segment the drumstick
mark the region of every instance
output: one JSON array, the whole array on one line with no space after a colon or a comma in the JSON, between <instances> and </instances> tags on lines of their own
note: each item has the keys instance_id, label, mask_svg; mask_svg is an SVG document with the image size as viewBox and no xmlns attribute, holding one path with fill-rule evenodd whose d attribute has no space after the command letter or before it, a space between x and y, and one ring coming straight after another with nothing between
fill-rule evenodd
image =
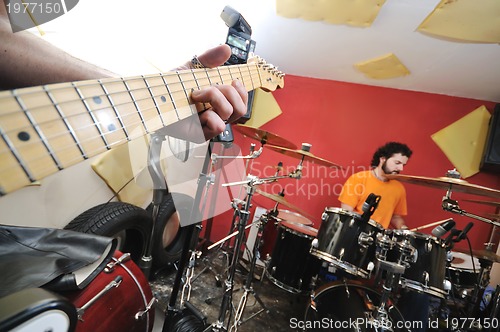
<instances>
[{"instance_id":1,"label":"drumstick","mask_svg":"<svg viewBox=\"0 0 500 332\"><path fill-rule=\"evenodd\" d=\"M232 233L224 238L213 244L208 247L207 250L210 250L216 246L224 242L228 239L238 234L239 232L240 231L236 231ZM256 223L255 222L250 224L246 226L245 225L245 229L247 229Z\"/></svg>"},{"instance_id":2,"label":"drumstick","mask_svg":"<svg viewBox=\"0 0 500 332\"><path fill-rule=\"evenodd\" d=\"M441 224L450 219L446 219L442 220L425 225L421 226L411 229L409 230L412 231L417 231L422 229L432 227Z\"/></svg>"}]
</instances>

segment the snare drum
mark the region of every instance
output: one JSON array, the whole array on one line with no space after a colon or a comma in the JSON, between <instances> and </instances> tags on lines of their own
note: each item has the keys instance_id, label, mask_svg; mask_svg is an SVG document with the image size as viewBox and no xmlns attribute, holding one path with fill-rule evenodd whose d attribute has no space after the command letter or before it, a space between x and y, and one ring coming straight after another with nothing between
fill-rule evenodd
<instances>
[{"instance_id":1,"label":"snare drum","mask_svg":"<svg viewBox=\"0 0 500 332\"><path fill-rule=\"evenodd\" d=\"M463 253L457 252L450 252L451 258L450 266L446 267L447 276L450 280L452 284L458 288L472 288L477 284L479 276L479 271L481 267L479 260L475 257L471 258L471 256Z\"/></svg>"},{"instance_id":2,"label":"snare drum","mask_svg":"<svg viewBox=\"0 0 500 332\"><path fill-rule=\"evenodd\" d=\"M132 260L121 263L116 263L123 253L116 251L112 259L106 268L98 274L94 280L86 287L79 291L60 293L69 299L77 309L84 308L85 310L81 313L75 330L83 332L90 331L96 332L119 331L151 331L154 321L153 296L147 280L142 272Z\"/></svg>"},{"instance_id":3,"label":"snare drum","mask_svg":"<svg viewBox=\"0 0 500 332\"><path fill-rule=\"evenodd\" d=\"M312 241L317 234L317 229L305 225L283 221L278 225L278 234L272 254L266 268L266 274L271 281L280 288L292 293L301 293L306 292L312 289L313 278L317 276L322 262L309 253Z\"/></svg>"},{"instance_id":4,"label":"snare drum","mask_svg":"<svg viewBox=\"0 0 500 332\"><path fill-rule=\"evenodd\" d=\"M402 287L424 293L441 298L445 298L449 291L449 282L445 281L447 251L443 241L433 236L407 230L392 230L393 237L396 242L401 244L405 239L415 250L413 255L400 280ZM402 246L396 245L394 251L400 250ZM398 251L397 255L403 254ZM392 254L388 256L396 256Z\"/></svg>"},{"instance_id":5,"label":"snare drum","mask_svg":"<svg viewBox=\"0 0 500 332\"><path fill-rule=\"evenodd\" d=\"M317 238L313 242L311 249L311 253L316 256L353 275L369 279L371 270L374 265L376 246L375 244L376 234L384 230L381 225L372 220L368 222L362 222L359 214L338 208L326 208L322 216L322 223L319 229Z\"/></svg>"}]
</instances>

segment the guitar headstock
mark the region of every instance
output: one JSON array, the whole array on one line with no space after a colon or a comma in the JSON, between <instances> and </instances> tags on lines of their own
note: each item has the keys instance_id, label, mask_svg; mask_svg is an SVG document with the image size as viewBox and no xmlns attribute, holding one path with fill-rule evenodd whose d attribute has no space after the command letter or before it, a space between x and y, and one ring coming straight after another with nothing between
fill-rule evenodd
<instances>
[{"instance_id":1,"label":"guitar headstock","mask_svg":"<svg viewBox=\"0 0 500 332\"><path fill-rule=\"evenodd\" d=\"M259 70L259 74L261 78L261 88L266 91L273 91L279 88L284 88L284 78L285 74L277 69L278 68L271 64L267 64L265 60L257 56L254 56L246 62L249 63L256 63Z\"/></svg>"}]
</instances>

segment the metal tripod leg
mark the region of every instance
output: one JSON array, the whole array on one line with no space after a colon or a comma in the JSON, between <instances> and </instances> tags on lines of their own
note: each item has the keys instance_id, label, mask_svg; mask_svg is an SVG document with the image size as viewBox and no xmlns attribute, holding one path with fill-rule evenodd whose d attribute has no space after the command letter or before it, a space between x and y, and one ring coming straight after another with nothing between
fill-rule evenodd
<instances>
[{"instance_id":1,"label":"metal tripod leg","mask_svg":"<svg viewBox=\"0 0 500 332\"><path fill-rule=\"evenodd\" d=\"M252 258L245 284L244 289L244 294L243 294L238 307L236 311L234 324L231 327L230 331L236 331L240 325L253 318L259 314L265 311L269 314L269 310L260 298L252 286L252 281L254 277L254 273L257 260L259 253L262 234L264 227L267 222L267 216L263 215L260 217L258 231L256 239L253 250ZM261 310L255 313L245 320L241 320L248 300L248 294L253 295L253 296L261 306L263 308Z\"/></svg>"}]
</instances>

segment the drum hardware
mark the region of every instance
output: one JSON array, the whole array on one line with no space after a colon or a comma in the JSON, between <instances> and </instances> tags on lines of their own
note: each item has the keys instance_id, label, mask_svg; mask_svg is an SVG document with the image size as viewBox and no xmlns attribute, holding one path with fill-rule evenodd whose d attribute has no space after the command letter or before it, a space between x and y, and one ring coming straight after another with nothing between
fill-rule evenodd
<instances>
[{"instance_id":1,"label":"drum hardware","mask_svg":"<svg viewBox=\"0 0 500 332\"><path fill-rule=\"evenodd\" d=\"M131 258L131 257L130 253L125 253L122 255L115 261L114 260L109 262L104 269L105 274L106 273L110 273L113 272L114 269L117 264L122 264L130 260Z\"/></svg>"},{"instance_id":2,"label":"drum hardware","mask_svg":"<svg viewBox=\"0 0 500 332\"><path fill-rule=\"evenodd\" d=\"M78 320L79 320L83 322L84 321L83 316L86 310L103 296L107 293L114 288L119 287L123 279L123 277L122 276L118 276L108 284L99 292L87 302L84 304L79 308L77 308L77 314Z\"/></svg>"},{"instance_id":3,"label":"drum hardware","mask_svg":"<svg viewBox=\"0 0 500 332\"><path fill-rule=\"evenodd\" d=\"M199 232L201 226L194 220L195 216L195 210L199 205L201 201L204 187L201 183L203 178L210 180L206 175L200 174L197 188L191 212L186 229L186 241L184 241L180 259L168 303L162 331L171 331L181 323L184 319L186 322L191 319L204 326L205 321L200 313L186 300L184 304L184 308L177 308L176 304L182 281L183 273L187 266L192 249L190 239L192 239L195 233ZM153 193L153 217L154 225L159 214L159 207L163 199L164 191L160 188L168 188L165 178L162 173L162 169L159 163L161 144L165 137L161 137L157 134L153 134L155 139L150 141L155 141L154 149L150 149L150 163L148 168L152 177L154 186ZM202 170L208 169L211 158L211 147L209 143ZM152 242L148 246L152 248ZM178 319L180 315L182 318Z\"/></svg>"},{"instance_id":4,"label":"drum hardware","mask_svg":"<svg viewBox=\"0 0 500 332\"><path fill-rule=\"evenodd\" d=\"M367 233L361 232L358 238L358 243L362 249L362 251L366 251L368 248L374 244L374 238L371 236L372 235Z\"/></svg>"},{"instance_id":5,"label":"drum hardware","mask_svg":"<svg viewBox=\"0 0 500 332\"><path fill-rule=\"evenodd\" d=\"M231 224L227 236L222 240L207 247L207 251L221 244L222 244L216 251L211 254L212 258L204 257L205 267L191 280L194 281L207 270L211 271L214 275L217 287L222 287L222 276L227 270L222 273L218 273L213 266L213 260L217 257L219 252L223 250L224 255L228 256L228 252L231 251L231 248L224 248L225 242L236 235L238 231L234 232L235 225ZM212 152L210 155L211 165L213 169L218 160L223 159L246 159L245 172L246 175L250 161L257 158L261 155L263 149L262 147L257 151L255 151L255 144L251 144L249 154L245 156L229 156L221 154L216 154ZM210 173L207 177L207 183L204 204L203 202L202 212L205 208L206 204L206 200L208 196L208 187L217 183L212 171ZM231 202L233 208L245 202L237 198L233 198L232 203ZM212 218L210 217L207 221L207 230L208 234L204 236L209 238ZM216 197L219 185L216 185L212 196ZM209 213L209 217L213 215L214 204L210 204L211 209ZM229 265L229 256L227 265ZM208 298L207 301L211 301Z\"/></svg>"},{"instance_id":6,"label":"drum hardware","mask_svg":"<svg viewBox=\"0 0 500 332\"><path fill-rule=\"evenodd\" d=\"M493 198L500 198L500 191L482 186L470 184L469 182L459 178L460 176L456 170L447 171L446 177L433 178L418 176L413 176L397 174L388 174L386 178L397 180L403 182L441 189L445 189L447 192L442 201L442 208L447 211L469 217L490 224L497 226L500 226L499 222L467 212L459 207L457 201L451 199L451 195L452 191L461 192L476 195L485 196Z\"/></svg>"},{"instance_id":7,"label":"drum hardware","mask_svg":"<svg viewBox=\"0 0 500 332\"><path fill-rule=\"evenodd\" d=\"M252 257L245 283L243 287L244 291L235 314L235 319L233 324L230 329L230 331L236 331L240 325L253 318L264 311L268 313L270 312L257 293L252 286L252 281L254 277L254 272L257 261L259 255L260 245L260 240L264 227L268 220L268 219L264 214L259 218L258 227L258 235L256 240L253 249ZM242 317L247 304L249 294L252 295L262 308L262 309L253 314L245 320L242 320Z\"/></svg>"},{"instance_id":8,"label":"drum hardware","mask_svg":"<svg viewBox=\"0 0 500 332\"><path fill-rule=\"evenodd\" d=\"M376 238L377 249L376 256L377 259L383 261L387 260L387 253L394 248L394 241L389 235L387 231L383 232L377 233Z\"/></svg>"},{"instance_id":9,"label":"drum hardware","mask_svg":"<svg viewBox=\"0 0 500 332\"><path fill-rule=\"evenodd\" d=\"M382 332L385 331L393 331L392 326L386 306L392 294L399 283L399 279L405 270L405 266L403 265L387 261L379 261L379 269L386 272L385 279L382 288L380 303L377 309L375 314L372 318L374 321L372 326L379 326L380 328L376 330Z\"/></svg>"},{"instance_id":10,"label":"drum hardware","mask_svg":"<svg viewBox=\"0 0 500 332\"><path fill-rule=\"evenodd\" d=\"M397 247L400 254L398 260L398 264L404 265L405 267L409 267L411 263L416 263L418 259L418 252L415 247L410 244L409 238L410 234L407 232L402 241L396 243L396 247ZM424 246L424 252L429 253L432 249L432 245L428 242ZM427 273L426 284L427 286L428 278L428 272L424 272Z\"/></svg>"},{"instance_id":11,"label":"drum hardware","mask_svg":"<svg viewBox=\"0 0 500 332\"><path fill-rule=\"evenodd\" d=\"M211 329L214 331L228 331L228 327L230 324L230 318L226 320L226 316L232 309L232 297L234 289L234 279L236 272L237 265L239 261L241 248L243 241L245 228L250 214L249 209L251 205L251 200L255 192L256 186L263 183L267 183L267 181L274 181L274 179L260 179L254 176L248 175L248 180L245 181L246 187L246 197L244 202L238 206L234 205L234 210L232 225L237 225L238 232L235 237L234 251L225 283L224 282L225 287L221 304L218 318L216 322L212 324ZM234 184L225 184L229 186Z\"/></svg>"},{"instance_id":12,"label":"drum hardware","mask_svg":"<svg viewBox=\"0 0 500 332\"><path fill-rule=\"evenodd\" d=\"M117 263L112 271L106 272L102 270L89 285L80 290L64 291L59 293L71 301L73 305L78 311L79 317L75 331L109 331L113 330L142 331L150 331L153 327L155 311L151 310L155 302L155 298L143 273L132 260L125 260L119 263L120 258L125 257L121 252L115 251L112 260Z\"/></svg>"}]
</instances>

